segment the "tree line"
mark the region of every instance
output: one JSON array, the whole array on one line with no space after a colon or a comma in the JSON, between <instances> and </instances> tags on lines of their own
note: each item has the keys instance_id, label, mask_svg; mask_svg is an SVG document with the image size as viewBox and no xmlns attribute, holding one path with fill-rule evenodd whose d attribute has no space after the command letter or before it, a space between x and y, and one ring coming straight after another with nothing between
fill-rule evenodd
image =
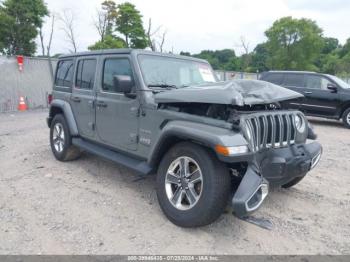
<instances>
[{"instance_id":1,"label":"tree line","mask_svg":"<svg viewBox=\"0 0 350 262\"><path fill-rule=\"evenodd\" d=\"M266 41L257 45L252 51L249 51L249 44L241 37L241 46L244 50L243 55L237 56L233 49L215 50L204 50L197 54L191 54L187 52L181 52L182 55L192 56L208 60L212 65L214 69L220 70L254 72L261 72L271 70L307 70L339 75L346 77L350 77L350 37L343 46L340 44L338 39L330 37L323 36L323 30L313 21L309 19L295 19L291 17L284 17L272 23L274 24L265 31Z\"/></svg>"},{"instance_id":2,"label":"tree line","mask_svg":"<svg viewBox=\"0 0 350 262\"><path fill-rule=\"evenodd\" d=\"M272 26L265 31L266 41L257 45L254 49L250 50L249 43L245 38L241 36L239 47L244 50L243 54L237 56L233 48L218 50L204 50L197 54L192 54L183 50L180 54L209 60L214 69L232 71L259 72L270 70L308 70L350 77L350 37L343 46L338 39L324 36L322 30L315 21L303 18L297 19L290 17L284 17L274 22ZM65 10L59 13L50 12L43 0L5 0L0 5L0 53L7 55L20 55L33 56L37 51L36 40L39 36L41 56L51 56L50 52L57 21L60 23L60 28L65 34L68 48L70 52L78 52L78 47L76 21L77 17L72 10ZM148 48L154 51L165 52L164 48L167 32L162 26L153 26L152 19L148 19L148 26L143 26L142 15L135 5L128 2L117 4L112 0L105 0L95 14L94 25L99 36L96 42L91 44L87 49L92 50L116 48L138 48L143 49ZM43 33L44 19L50 15L50 31L46 37Z\"/></svg>"},{"instance_id":3,"label":"tree line","mask_svg":"<svg viewBox=\"0 0 350 262\"><path fill-rule=\"evenodd\" d=\"M48 8L43 0L5 0L0 5L0 53L11 56L18 55L33 56L37 51L36 40L39 36L42 56L49 56L54 32L58 21L60 24L60 28L64 33L69 52L78 52L77 27L77 16L73 10L65 9L61 13L49 12ZM113 0L105 0L97 11L94 21L94 25L99 35L99 39L88 47L89 50L120 48L137 48L142 49L149 48L155 51L164 51L163 48L167 31L160 26L153 28L151 19L149 19L147 30L145 28L142 21L142 15L133 4L126 2L117 5ZM49 22L51 30L48 36L44 36L43 31L44 19L49 16L52 18Z\"/></svg>"}]
</instances>

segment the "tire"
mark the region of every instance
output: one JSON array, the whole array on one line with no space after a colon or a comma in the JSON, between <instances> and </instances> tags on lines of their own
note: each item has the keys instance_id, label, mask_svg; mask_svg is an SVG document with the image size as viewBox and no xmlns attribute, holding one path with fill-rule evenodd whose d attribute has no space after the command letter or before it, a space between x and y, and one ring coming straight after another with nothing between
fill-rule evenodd
<instances>
[{"instance_id":1,"label":"tire","mask_svg":"<svg viewBox=\"0 0 350 262\"><path fill-rule=\"evenodd\" d=\"M345 110L343 114L342 120L345 126L345 127L350 128L350 108L349 108Z\"/></svg>"},{"instance_id":2,"label":"tire","mask_svg":"<svg viewBox=\"0 0 350 262\"><path fill-rule=\"evenodd\" d=\"M291 181L283 185L282 184L282 188L286 188L284 189L290 188L294 186L300 182L305 176L301 176L303 177L297 177L295 178Z\"/></svg>"},{"instance_id":3,"label":"tire","mask_svg":"<svg viewBox=\"0 0 350 262\"><path fill-rule=\"evenodd\" d=\"M77 159L81 154L80 149L72 145L72 141L68 126L66 121L63 115L57 113L53 119L51 124L50 131L50 141L51 149L56 159L60 161L69 161Z\"/></svg>"},{"instance_id":4,"label":"tire","mask_svg":"<svg viewBox=\"0 0 350 262\"><path fill-rule=\"evenodd\" d=\"M161 208L167 218L173 223L178 226L185 227L196 227L208 225L218 219L220 215L224 212L230 194L231 186L231 179L227 167L217 159L214 153L198 145L187 142L181 142L170 149L163 158L158 169L157 180L157 197ZM181 173L181 164L186 162L190 163L187 166L189 171L187 174L194 173L187 178L194 183L189 182L186 187L186 176L183 178L178 178ZM182 201L176 207L175 201L181 189L181 185L183 190L181 196ZM179 176L177 177L173 176L168 173L170 169ZM168 183L169 179L175 177L175 183ZM180 179L182 183L178 183Z\"/></svg>"}]
</instances>

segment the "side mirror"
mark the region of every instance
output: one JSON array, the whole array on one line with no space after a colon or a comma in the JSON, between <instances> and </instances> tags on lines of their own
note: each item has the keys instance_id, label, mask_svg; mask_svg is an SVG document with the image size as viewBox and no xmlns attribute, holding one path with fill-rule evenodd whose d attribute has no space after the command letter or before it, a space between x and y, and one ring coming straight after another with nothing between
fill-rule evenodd
<instances>
[{"instance_id":1,"label":"side mirror","mask_svg":"<svg viewBox=\"0 0 350 262\"><path fill-rule=\"evenodd\" d=\"M133 81L131 77L127 75L114 75L113 78L114 88L120 92L122 92L125 94L130 94L134 85Z\"/></svg>"},{"instance_id":2,"label":"side mirror","mask_svg":"<svg viewBox=\"0 0 350 262\"><path fill-rule=\"evenodd\" d=\"M338 89L336 85L330 83L330 84L327 85L327 89L331 90L333 92L331 93L336 93Z\"/></svg>"}]
</instances>

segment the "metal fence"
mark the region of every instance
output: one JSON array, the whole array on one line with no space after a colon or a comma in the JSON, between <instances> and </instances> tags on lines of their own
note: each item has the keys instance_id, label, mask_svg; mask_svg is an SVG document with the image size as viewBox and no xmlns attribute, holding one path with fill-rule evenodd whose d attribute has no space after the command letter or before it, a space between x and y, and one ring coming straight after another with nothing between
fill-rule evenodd
<instances>
[{"instance_id":1,"label":"metal fence","mask_svg":"<svg viewBox=\"0 0 350 262\"><path fill-rule=\"evenodd\" d=\"M48 106L47 98L47 94L51 92L53 79L50 68L50 63L49 59L25 57L23 65L23 71L20 72L16 57L12 57L0 56L0 112L16 111L20 97L23 96L29 109L38 108L43 108ZM52 67L54 71L58 60L51 60Z\"/></svg>"},{"instance_id":2,"label":"metal fence","mask_svg":"<svg viewBox=\"0 0 350 262\"><path fill-rule=\"evenodd\" d=\"M218 70L214 72L216 73L216 74L219 79L219 80L224 81L236 79L259 79L260 74L254 73L239 72L231 71L222 71Z\"/></svg>"}]
</instances>

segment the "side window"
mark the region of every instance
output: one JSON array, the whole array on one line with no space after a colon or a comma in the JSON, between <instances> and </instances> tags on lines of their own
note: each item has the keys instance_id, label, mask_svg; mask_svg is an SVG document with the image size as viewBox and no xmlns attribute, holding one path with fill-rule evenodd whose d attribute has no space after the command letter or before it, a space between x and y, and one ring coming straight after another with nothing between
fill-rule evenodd
<instances>
[{"instance_id":1,"label":"side window","mask_svg":"<svg viewBox=\"0 0 350 262\"><path fill-rule=\"evenodd\" d=\"M282 83L282 79L283 75L281 74L269 73L271 74L269 74L262 80L273 83L274 84L280 85Z\"/></svg>"},{"instance_id":2,"label":"side window","mask_svg":"<svg viewBox=\"0 0 350 262\"><path fill-rule=\"evenodd\" d=\"M286 74L284 78L283 84L284 86L293 87L304 87L304 75L302 74Z\"/></svg>"},{"instance_id":3,"label":"side window","mask_svg":"<svg viewBox=\"0 0 350 262\"><path fill-rule=\"evenodd\" d=\"M95 79L96 65L96 60L94 59L82 59L84 60L79 60L77 67L76 78L75 87L81 89L93 89Z\"/></svg>"},{"instance_id":4,"label":"side window","mask_svg":"<svg viewBox=\"0 0 350 262\"><path fill-rule=\"evenodd\" d=\"M109 58L111 59L106 59L104 63L103 78L103 82L102 87L103 91L116 93L120 93L121 91L120 90L116 90L113 81L113 77L116 75L125 75L130 76L133 80L133 77L131 65L128 59L126 58Z\"/></svg>"},{"instance_id":5,"label":"side window","mask_svg":"<svg viewBox=\"0 0 350 262\"><path fill-rule=\"evenodd\" d=\"M328 84L332 84L333 83L326 78L321 76L314 75L316 76L310 75L309 74L306 78L306 87L309 88L314 89L318 89L327 90L327 88Z\"/></svg>"},{"instance_id":6,"label":"side window","mask_svg":"<svg viewBox=\"0 0 350 262\"><path fill-rule=\"evenodd\" d=\"M58 62L55 81L55 85L57 86L70 87L72 86L73 70L73 60L62 60Z\"/></svg>"}]
</instances>

